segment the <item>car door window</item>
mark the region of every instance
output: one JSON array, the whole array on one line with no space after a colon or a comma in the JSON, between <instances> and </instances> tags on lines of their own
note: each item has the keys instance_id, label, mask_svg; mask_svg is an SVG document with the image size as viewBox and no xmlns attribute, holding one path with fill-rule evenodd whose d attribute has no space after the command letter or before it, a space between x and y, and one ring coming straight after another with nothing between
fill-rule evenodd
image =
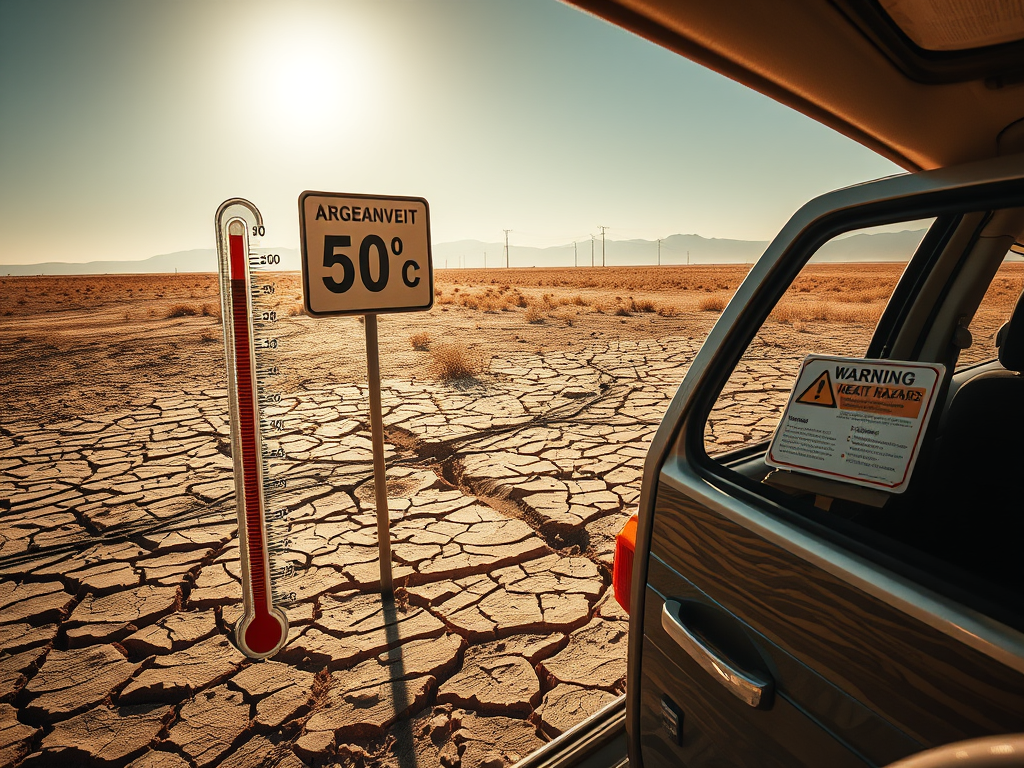
<instances>
[{"instance_id":1,"label":"car door window","mask_svg":"<svg viewBox=\"0 0 1024 768\"><path fill-rule=\"evenodd\" d=\"M931 220L908 222L897 227L875 227L851 231L831 240L815 253L779 301L742 356L718 398L705 425L705 449L710 456L768 440L776 428L804 357L810 353L846 356L864 355L880 317L907 264L931 225Z\"/></svg>"},{"instance_id":2,"label":"car door window","mask_svg":"<svg viewBox=\"0 0 1024 768\"><path fill-rule=\"evenodd\" d=\"M868 350L878 348L875 329L910 259L927 260L928 254L914 253L927 231L921 227L899 233L905 249L888 261L860 262L829 259L836 252L855 254L854 243L867 244L881 233L862 230L833 239L814 254L775 305L728 377L704 424L704 447L712 468L740 478L755 493L780 503L801 521L842 539L844 545L901 571L971 607L1012 626L1021 624L1022 596L1009 586L1015 582L1006 542L1013 527L1003 513L1013 493L1014 453L994 444L986 451L989 416L965 417L949 406L969 377L957 376L947 395L941 383L936 409L920 434L921 445L907 485L898 493L887 493L837 480L816 481L799 472L774 470L765 464L763 451L778 427L805 357L809 354L869 358ZM970 324L975 343L960 350L957 371L996 358L996 334L1009 317L1024 282L1024 259L1011 252L996 272ZM949 286L927 300L941 302ZM883 332L892 339L900 330L887 327ZM959 276L954 270L949 285Z\"/></svg>"}]
</instances>

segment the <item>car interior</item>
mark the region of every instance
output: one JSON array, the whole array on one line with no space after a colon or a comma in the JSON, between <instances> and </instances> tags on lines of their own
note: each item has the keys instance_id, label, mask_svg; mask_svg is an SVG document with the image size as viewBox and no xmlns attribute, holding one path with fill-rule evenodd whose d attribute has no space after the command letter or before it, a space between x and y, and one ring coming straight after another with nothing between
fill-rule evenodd
<instances>
[{"instance_id":1,"label":"car interior","mask_svg":"<svg viewBox=\"0 0 1024 768\"><path fill-rule=\"evenodd\" d=\"M1020 259L1014 252L1024 232L1024 211L1014 209L938 217L908 264L864 354L867 358L942 361L948 374L939 395L942 406L933 412L908 489L899 495L773 469L764 462L768 441L709 458L706 465L741 478L749 490L780 503L801 521L845 546L1010 626L1024 629L1024 575L1021 570L1020 542L1024 540L1024 443L1020 440L1024 412L1024 293L997 332L973 335L971 322L1004 259ZM958 360L977 344L973 358L983 362L958 366Z\"/></svg>"}]
</instances>

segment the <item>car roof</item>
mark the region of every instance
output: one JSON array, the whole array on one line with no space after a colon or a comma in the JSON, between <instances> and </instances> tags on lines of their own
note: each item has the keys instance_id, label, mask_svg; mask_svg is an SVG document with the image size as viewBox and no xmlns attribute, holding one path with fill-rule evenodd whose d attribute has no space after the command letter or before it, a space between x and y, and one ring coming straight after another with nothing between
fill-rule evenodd
<instances>
[{"instance_id":1,"label":"car roof","mask_svg":"<svg viewBox=\"0 0 1024 768\"><path fill-rule=\"evenodd\" d=\"M905 24L897 24L881 6L916 12L920 20L934 23L948 21L930 9L943 6L956 12L956 0L927 3L915 0L834 0L828 3L803 0L734 0L728 3L699 0L566 0L576 6L710 68L799 111L880 153L908 170L929 169L1024 151L1024 38L992 43L982 35L962 37L962 47L938 51L917 45L907 33L907 19L895 13ZM989 19L988 31L1009 29L1013 37L1024 25L1024 3L1003 3L999 0L978 0L973 4L1002 17ZM974 40L988 43L970 47Z\"/></svg>"}]
</instances>

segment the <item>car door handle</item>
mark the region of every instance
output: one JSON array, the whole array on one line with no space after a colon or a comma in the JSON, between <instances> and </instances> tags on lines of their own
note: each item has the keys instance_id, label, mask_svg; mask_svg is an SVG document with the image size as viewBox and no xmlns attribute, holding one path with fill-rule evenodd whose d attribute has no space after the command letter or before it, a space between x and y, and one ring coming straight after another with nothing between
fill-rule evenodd
<instances>
[{"instance_id":1,"label":"car door handle","mask_svg":"<svg viewBox=\"0 0 1024 768\"><path fill-rule=\"evenodd\" d=\"M774 685L771 677L760 673L743 670L717 653L686 627L681 618L682 603L674 600L666 600L663 605L661 620L663 629L691 658L734 695L749 706L756 707L769 704Z\"/></svg>"}]
</instances>

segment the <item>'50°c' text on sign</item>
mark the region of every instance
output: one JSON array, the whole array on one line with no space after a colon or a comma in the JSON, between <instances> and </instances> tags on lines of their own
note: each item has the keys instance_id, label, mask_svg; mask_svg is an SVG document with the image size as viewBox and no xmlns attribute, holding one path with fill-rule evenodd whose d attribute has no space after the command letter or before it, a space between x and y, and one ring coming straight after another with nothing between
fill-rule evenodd
<instances>
[{"instance_id":1,"label":"'50\u00b0c' text on sign","mask_svg":"<svg viewBox=\"0 0 1024 768\"><path fill-rule=\"evenodd\" d=\"M428 310L432 306L434 294L429 225L429 209L426 199L417 197L365 195L306 191L299 196L300 235L304 309L311 316L370 314Z\"/></svg>"}]
</instances>

